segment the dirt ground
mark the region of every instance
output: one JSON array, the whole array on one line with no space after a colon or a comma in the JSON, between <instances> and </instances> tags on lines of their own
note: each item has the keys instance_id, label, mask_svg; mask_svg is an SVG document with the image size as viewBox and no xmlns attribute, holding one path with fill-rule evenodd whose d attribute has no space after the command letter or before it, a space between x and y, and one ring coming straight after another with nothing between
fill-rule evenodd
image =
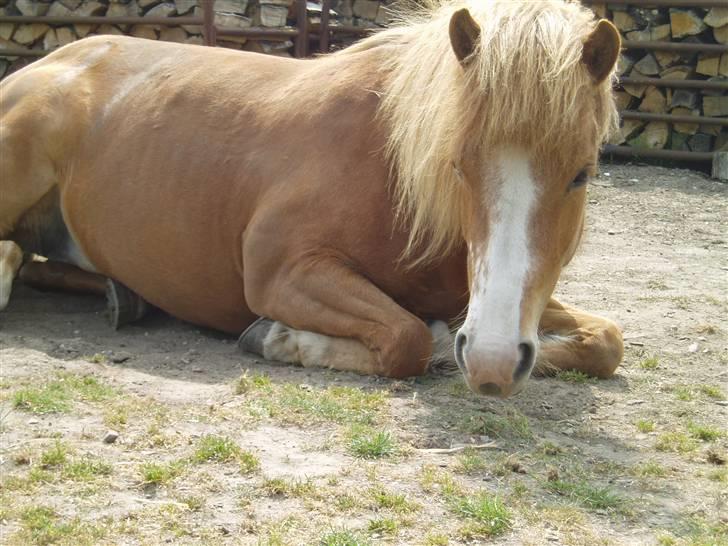
<instances>
[{"instance_id":1,"label":"dirt ground","mask_svg":"<svg viewBox=\"0 0 728 546\"><path fill-rule=\"evenodd\" d=\"M115 333L106 325L104 301L95 297L42 293L16 284L9 308L0 317L0 541L4 544L428 544L728 544L728 398L728 187L692 171L608 163L590 187L588 233L574 262L564 273L557 292L562 300L614 319L625 329L625 360L614 379L598 381L573 373L532 380L523 394L502 402L470 395L457 373L442 372L412 381L395 381L279 365L246 358L237 353L234 339L157 314ZM119 433L114 443L103 442L109 430Z\"/></svg>"}]
</instances>

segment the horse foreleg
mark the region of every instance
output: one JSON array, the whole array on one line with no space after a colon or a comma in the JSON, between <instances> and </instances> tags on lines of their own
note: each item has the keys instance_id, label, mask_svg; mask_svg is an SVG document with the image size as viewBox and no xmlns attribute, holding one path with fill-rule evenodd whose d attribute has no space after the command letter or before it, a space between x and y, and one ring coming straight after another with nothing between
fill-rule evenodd
<instances>
[{"instance_id":1,"label":"horse foreleg","mask_svg":"<svg viewBox=\"0 0 728 546\"><path fill-rule=\"evenodd\" d=\"M21 249L14 241L4 240L0 242L0 310L3 310L7 306L12 288L12 284L16 275L22 264L23 258L23 254Z\"/></svg>"},{"instance_id":2,"label":"horse foreleg","mask_svg":"<svg viewBox=\"0 0 728 546\"><path fill-rule=\"evenodd\" d=\"M245 293L248 304L255 314L274 320L272 324L260 323L255 327L248 329L241 339L241 348L272 359L397 378L420 375L426 372L433 350L433 335L425 323L401 307L366 279L339 262L326 260L304 267L287 268L272 275L246 277Z\"/></svg>"},{"instance_id":3,"label":"horse foreleg","mask_svg":"<svg viewBox=\"0 0 728 546\"><path fill-rule=\"evenodd\" d=\"M329 367L344 371L350 371L362 373L376 373L377 366L376 355L361 342L354 339L329 336L313 332L294 329L278 321L262 318L251 325L241 336L238 343L241 350L262 356L268 360L300 364L305 367ZM429 325L433 340L433 351L431 363L438 363L452 360L452 338L445 322L435 321Z\"/></svg>"},{"instance_id":4,"label":"horse foreleg","mask_svg":"<svg viewBox=\"0 0 728 546\"><path fill-rule=\"evenodd\" d=\"M610 320L562 305L552 298L542 316L539 326L540 342L539 355L537 361L537 372L548 373L555 370L577 370L592 376L603 378L611 377L623 358L623 344L621 331L617 325Z\"/></svg>"}]
</instances>

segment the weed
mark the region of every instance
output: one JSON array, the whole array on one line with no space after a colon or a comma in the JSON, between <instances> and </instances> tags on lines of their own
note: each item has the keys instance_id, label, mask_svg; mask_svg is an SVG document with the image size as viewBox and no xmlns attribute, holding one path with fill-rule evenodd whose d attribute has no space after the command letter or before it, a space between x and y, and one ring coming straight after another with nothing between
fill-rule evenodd
<instances>
[{"instance_id":1,"label":"weed","mask_svg":"<svg viewBox=\"0 0 728 546\"><path fill-rule=\"evenodd\" d=\"M728 483L728 468L721 468L712 471L708 473L707 478L711 480L711 481L715 481L721 483Z\"/></svg>"},{"instance_id":2,"label":"weed","mask_svg":"<svg viewBox=\"0 0 728 546\"><path fill-rule=\"evenodd\" d=\"M52 383L39 388L30 387L18 390L14 393L12 403L14 408L37 414L58 413L70 411L70 396L66 389L61 385L57 383Z\"/></svg>"},{"instance_id":3,"label":"weed","mask_svg":"<svg viewBox=\"0 0 728 546\"><path fill-rule=\"evenodd\" d=\"M685 401L691 401L694 397L692 389L689 386L679 385L672 388L672 390L678 400Z\"/></svg>"},{"instance_id":4,"label":"weed","mask_svg":"<svg viewBox=\"0 0 728 546\"><path fill-rule=\"evenodd\" d=\"M369 492L377 508L389 509L400 514L411 513L419 510L419 505L407 499L406 495L393 493L387 491L380 487L375 487Z\"/></svg>"},{"instance_id":5,"label":"weed","mask_svg":"<svg viewBox=\"0 0 728 546\"><path fill-rule=\"evenodd\" d=\"M60 543L92 543L93 539L100 539L103 533L98 529L94 529L82 526L77 519L67 522L61 522L56 514L51 508L43 506L32 506L23 510L20 517L23 527L24 542L42 545Z\"/></svg>"},{"instance_id":6,"label":"weed","mask_svg":"<svg viewBox=\"0 0 728 546\"><path fill-rule=\"evenodd\" d=\"M699 391L710 398L718 400L724 400L726 397L720 387L712 385L703 384L698 386Z\"/></svg>"},{"instance_id":7,"label":"weed","mask_svg":"<svg viewBox=\"0 0 728 546\"><path fill-rule=\"evenodd\" d=\"M633 473L638 476L643 477L663 477L667 474L667 470L660 463L653 461L646 461L648 462L641 463L637 465L633 468Z\"/></svg>"},{"instance_id":8,"label":"weed","mask_svg":"<svg viewBox=\"0 0 728 546\"><path fill-rule=\"evenodd\" d=\"M42 467L46 469L60 467L67 462L68 449L64 444L57 440L53 446L41 454L40 462Z\"/></svg>"},{"instance_id":9,"label":"weed","mask_svg":"<svg viewBox=\"0 0 728 546\"><path fill-rule=\"evenodd\" d=\"M580 371L574 370L565 370L558 372L555 376L556 378L563 381L578 384L583 384L594 380L593 378L586 374Z\"/></svg>"},{"instance_id":10,"label":"weed","mask_svg":"<svg viewBox=\"0 0 728 546\"><path fill-rule=\"evenodd\" d=\"M657 439L655 447L658 451L669 452L687 453L694 450L698 447L695 440L682 432L669 432L660 435Z\"/></svg>"},{"instance_id":11,"label":"weed","mask_svg":"<svg viewBox=\"0 0 728 546\"><path fill-rule=\"evenodd\" d=\"M271 390L271 381L269 376L261 374L255 374L249 377L247 369L244 374L236 381L233 388L234 394L239 395L258 390L267 392Z\"/></svg>"},{"instance_id":12,"label":"weed","mask_svg":"<svg viewBox=\"0 0 728 546\"><path fill-rule=\"evenodd\" d=\"M487 463L481 454L477 450L470 448L466 448L458 457L455 467L455 471L464 474L471 474L487 468Z\"/></svg>"},{"instance_id":13,"label":"weed","mask_svg":"<svg viewBox=\"0 0 728 546\"><path fill-rule=\"evenodd\" d=\"M441 534L428 534L425 538L425 542L424 542L426 546L448 546L449 542L449 538L445 535Z\"/></svg>"},{"instance_id":14,"label":"weed","mask_svg":"<svg viewBox=\"0 0 728 546\"><path fill-rule=\"evenodd\" d=\"M168 483L178 476L182 472L184 465L178 461L177 462L173 462L161 464L151 462L143 463L140 468L143 483L161 485Z\"/></svg>"},{"instance_id":15,"label":"weed","mask_svg":"<svg viewBox=\"0 0 728 546\"><path fill-rule=\"evenodd\" d=\"M387 534L392 535L396 534L398 530L398 522L390 518L377 518L379 519L370 520L368 526L368 530L373 533Z\"/></svg>"},{"instance_id":16,"label":"weed","mask_svg":"<svg viewBox=\"0 0 728 546\"><path fill-rule=\"evenodd\" d=\"M67 479L78 481L88 481L93 479L98 476L106 476L112 474L112 468L111 464L86 457L79 460L75 460L64 466L62 472L62 476Z\"/></svg>"},{"instance_id":17,"label":"weed","mask_svg":"<svg viewBox=\"0 0 728 546\"><path fill-rule=\"evenodd\" d=\"M336 530L332 530L328 532L320 538L319 543L320 546L366 546L370 543L358 534L353 531L344 528Z\"/></svg>"},{"instance_id":18,"label":"weed","mask_svg":"<svg viewBox=\"0 0 728 546\"><path fill-rule=\"evenodd\" d=\"M458 424L458 429L469 434L478 434L502 438L530 439L532 435L527 417L515 409L509 409L505 415L501 415L490 413L468 415Z\"/></svg>"},{"instance_id":19,"label":"weed","mask_svg":"<svg viewBox=\"0 0 728 546\"><path fill-rule=\"evenodd\" d=\"M639 368L646 370L653 370L659 367L659 361L656 356L652 356L644 359L639 363Z\"/></svg>"},{"instance_id":20,"label":"weed","mask_svg":"<svg viewBox=\"0 0 728 546\"><path fill-rule=\"evenodd\" d=\"M108 360L106 356L102 354L98 353L94 353L96 354L83 356L82 359L87 361L91 363L99 364L103 364L107 362Z\"/></svg>"},{"instance_id":21,"label":"weed","mask_svg":"<svg viewBox=\"0 0 728 546\"><path fill-rule=\"evenodd\" d=\"M687 428L691 436L699 440L704 441L711 442L720 438L725 434L720 429L707 425L703 425L690 422L687 426Z\"/></svg>"},{"instance_id":22,"label":"weed","mask_svg":"<svg viewBox=\"0 0 728 546\"><path fill-rule=\"evenodd\" d=\"M652 290L658 290L662 291L667 290L670 288L664 282L660 280L652 279L647 282L647 288L648 288Z\"/></svg>"},{"instance_id":23,"label":"weed","mask_svg":"<svg viewBox=\"0 0 728 546\"><path fill-rule=\"evenodd\" d=\"M201 438L192 457L193 462L197 463L212 462L227 462L236 459L242 451L230 438L211 435L206 435Z\"/></svg>"},{"instance_id":24,"label":"weed","mask_svg":"<svg viewBox=\"0 0 728 546\"><path fill-rule=\"evenodd\" d=\"M368 427L357 426L353 428L350 434L349 445L349 451L356 457L367 459L374 459L386 457L396 454L397 450L396 442L393 436L389 431L375 430Z\"/></svg>"},{"instance_id":25,"label":"weed","mask_svg":"<svg viewBox=\"0 0 728 546\"><path fill-rule=\"evenodd\" d=\"M595 509L601 509L605 510L618 508L624 504L624 499L606 487L593 486L584 481L572 482L563 481L558 479L546 482L546 489L575 501L585 507Z\"/></svg>"},{"instance_id":26,"label":"weed","mask_svg":"<svg viewBox=\"0 0 728 546\"><path fill-rule=\"evenodd\" d=\"M643 433L648 433L654 431L655 427L655 423L653 421L644 419L639 419L635 424L636 428Z\"/></svg>"},{"instance_id":27,"label":"weed","mask_svg":"<svg viewBox=\"0 0 728 546\"><path fill-rule=\"evenodd\" d=\"M474 495L452 498L449 502L449 507L451 511L460 517L467 520L468 524L461 530L461 534L467 538L481 536L498 536L511 527L511 517L510 512L497 496L492 495L484 490Z\"/></svg>"}]
</instances>

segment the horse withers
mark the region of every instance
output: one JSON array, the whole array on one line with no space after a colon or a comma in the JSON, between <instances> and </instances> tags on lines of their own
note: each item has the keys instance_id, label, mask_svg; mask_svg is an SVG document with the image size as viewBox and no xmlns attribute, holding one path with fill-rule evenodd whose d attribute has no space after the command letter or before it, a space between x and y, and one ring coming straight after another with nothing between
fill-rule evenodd
<instances>
[{"instance_id":1,"label":"horse withers","mask_svg":"<svg viewBox=\"0 0 728 546\"><path fill-rule=\"evenodd\" d=\"M600 146L616 119L610 84L621 41L615 28L572 1L492 1L442 4L337 53L310 60L294 60L214 48L102 36L71 43L4 80L0 88L0 307L5 305L25 252L48 256L47 268L64 261L91 275L114 279L152 304L184 320L236 334L248 328L240 343L270 359L400 378L424 373L437 349L450 340L447 326L467 312L454 340L454 357L474 392L505 397L522 389L536 362L554 369L576 369L602 378L612 374L622 358L622 336L613 322L560 305L551 296L562 268L573 257L583 229L587 178L594 173Z\"/></svg>"}]
</instances>

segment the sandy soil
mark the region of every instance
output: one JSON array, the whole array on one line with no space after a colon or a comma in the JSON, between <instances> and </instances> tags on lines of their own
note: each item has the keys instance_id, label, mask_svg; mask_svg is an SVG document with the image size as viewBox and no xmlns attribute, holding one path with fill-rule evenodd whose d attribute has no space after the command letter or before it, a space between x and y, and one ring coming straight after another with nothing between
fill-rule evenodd
<instances>
[{"instance_id":1,"label":"sandy soil","mask_svg":"<svg viewBox=\"0 0 728 546\"><path fill-rule=\"evenodd\" d=\"M564 273L557 293L563 301L612 318L625 328L625 362L612 380L595 381L573 374L532 380L525 392L512 400L499 401L470 396L457 374L439 373L413 381L396 382L322 370L308 370L245 358L236 352L234 339L157 314L115 333L106 325L104 301L93 297L42 293L17 284L8 310L0 315L0 542L7 544L49 543L102 544L451 544L491 542L502 544L727 544L728 348L728 187L694 172L632 165L606 165L589 190L589 230L577 258ZM229 447L205 456L201 445L212 439ZM120 434L114 443L102 442L109 429Z\"/></svg>"}]
</instances>

